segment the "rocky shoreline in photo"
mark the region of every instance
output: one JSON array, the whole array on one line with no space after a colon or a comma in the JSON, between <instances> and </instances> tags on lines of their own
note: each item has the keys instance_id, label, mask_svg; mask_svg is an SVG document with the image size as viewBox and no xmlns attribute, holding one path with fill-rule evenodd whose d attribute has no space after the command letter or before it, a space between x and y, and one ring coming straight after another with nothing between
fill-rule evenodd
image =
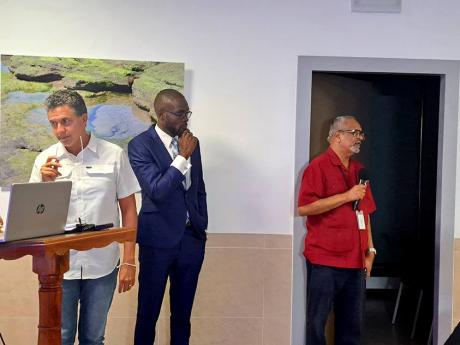
<instances>
[{"instance_id":1,"label":"rocky shoreline in photo","mask_svg":"<svg viewBox=\"0 0 460 345\"><path fill-rule=\"evenodd\" d=\"M131 136L156 121L151 116L153 112L153 100L157 92L165 88L171 88L182 91L184 80L184 65L180 63L173 63L70 58L15 56L1 55L1 95L0 150L0 186L8 186L12 183L27 181L36 155L49 145L55 142L46 120L41 119L47 114L44 110L43 101L49 93L62 88L78 91L85 99L90 117L91 129L96 135L125 147Z\"/></svg>"}]
</instances>

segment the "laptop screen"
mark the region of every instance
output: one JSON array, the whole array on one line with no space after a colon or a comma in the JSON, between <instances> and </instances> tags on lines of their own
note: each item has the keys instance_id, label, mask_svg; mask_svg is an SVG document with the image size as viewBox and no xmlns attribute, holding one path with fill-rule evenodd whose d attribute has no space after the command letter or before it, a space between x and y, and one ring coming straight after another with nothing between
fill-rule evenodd
<instances>
[{"instance_id":1,"label":"laptop screen","mask_svg":"<svg viewBox=\"0 0 460 345\"><path fill-rule=\"evenodd\" d=\"M59 234L64 232L69 205L72 183L71 181L60 181L58 182L18 183L12 185L4 232L4 241L11 241Z\"/></svg>"}]
</instances>

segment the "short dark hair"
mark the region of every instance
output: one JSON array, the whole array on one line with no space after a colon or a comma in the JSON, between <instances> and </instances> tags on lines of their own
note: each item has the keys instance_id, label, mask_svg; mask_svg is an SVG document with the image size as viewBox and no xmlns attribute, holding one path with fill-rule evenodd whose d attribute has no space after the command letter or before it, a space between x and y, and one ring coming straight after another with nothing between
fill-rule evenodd
<instances>
[{"instance_id":1,"label":"short dark hair","mask_svg":"<svg viewBox=\"0 0 460 345\"><path fill-rule=\"evenodd\" d=\"M48 112L49 111L56 108L60 106L64 106L66 105L72 108L75 112L77 116L81 116L87 113L87 108L85 103L81 95L75 91L71 90L59 90L54 92L49 96L47 98L45 102L46 107Z\"/></svg>"},{"instance_id":2,"label":"short dark hair","mask_svg":"<svg viewBox=\"0 0 460 345\"><path fill-rule=\"evenodd\" d=\"M185 99L184 95L178 91L174 89L162 89L156 96L154 102L154 108L155 112L157 115L163 111L163 106L164 108L165 103L174 99Z\"/></svg>"}]
</instances>

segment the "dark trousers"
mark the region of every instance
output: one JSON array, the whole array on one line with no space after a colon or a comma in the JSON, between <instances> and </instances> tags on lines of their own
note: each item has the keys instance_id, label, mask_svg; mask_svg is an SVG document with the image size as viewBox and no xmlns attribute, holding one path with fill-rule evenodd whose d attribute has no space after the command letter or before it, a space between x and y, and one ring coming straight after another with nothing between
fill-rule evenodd
<instances>
[{"instance_id":1,"label":"dark trousers","mask_svg":"<svg viewBox=\"0 0 460 345\"><path fill-rule=\"evenodd\" d=\"M139 246L139 261L140 265L138 303L134 345L154 345L156 324L159 316L168 276L170 280L170 309L171 345L188 345L191 331L190 320L194 298L205 251L205 241L197 237L188 227L178 247L165 249L146 246Z\"/></svg>"},{"instance_id":2,"label":"dark trousers","mask_svg":"<svg viewBox=\"0 0 460 345\"><path fill-rule=\"evenodd\" d=\"M306 345L326 345L325 328L328 316L332 308L334 308L335 316L335 345L359 345L361 341L361 332L364 307L365 289L365 275L363 269L347 269L330 267L312 264L307 259L307 314Z\"/></svg>"}]
</instances>

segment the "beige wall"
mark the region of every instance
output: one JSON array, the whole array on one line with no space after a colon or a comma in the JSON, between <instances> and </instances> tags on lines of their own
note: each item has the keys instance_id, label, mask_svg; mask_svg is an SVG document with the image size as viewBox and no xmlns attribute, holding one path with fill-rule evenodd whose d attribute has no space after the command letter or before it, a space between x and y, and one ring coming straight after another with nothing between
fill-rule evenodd
<instances>
[{"instance_id":1,"label":"beige wall","mask_svg":"<svg viewBox=\"0 0 460 345\"><path fill-rule=\"evenodd\" d=\"M290 345L292 246L290 235L210 234L207 245L205 262L202 271L192 318L192 345L232 345L236 344L253 345ZM0 330L7 344L28 345L36 343L38 317L37 280L31 269L31 257L26 257L15 261L0 260L0 274L2 281L0 288ZM107 327L106 342L111 345L131 344L135 320L137 289L129 293L115 296ZM460 322L460 238L455 241L454 308L454 325ZM158 345L168 345L168 298L165 299L158 330Z\"/></svg>"},{"instance_id":2,"label":"beige wall","mask_svg":"<svg viewBox=\"0 0 460 345\"><path fill-rule=\"evenodd\" d=\"M283 345L290 344L292 254L292 237L288 235L214 234L210 234L206 249L206 256L201 275L192 317L192 345L232 345L236 344L251 345ZM31 270L31 259L29 257L14 261L0 260L0 274L2 278L0 289L0 331L3 335L7 344L26 345L36 343L36 326L38 322L37 283L36 277ZM109 316L106 334L106 343L112 345L124 345L132 343L137 301L137 289L129 293L120 295L116 294ZM158 328L158 345L169 345L168 297L165 300Z\"/></svg>"}]
</instances>

